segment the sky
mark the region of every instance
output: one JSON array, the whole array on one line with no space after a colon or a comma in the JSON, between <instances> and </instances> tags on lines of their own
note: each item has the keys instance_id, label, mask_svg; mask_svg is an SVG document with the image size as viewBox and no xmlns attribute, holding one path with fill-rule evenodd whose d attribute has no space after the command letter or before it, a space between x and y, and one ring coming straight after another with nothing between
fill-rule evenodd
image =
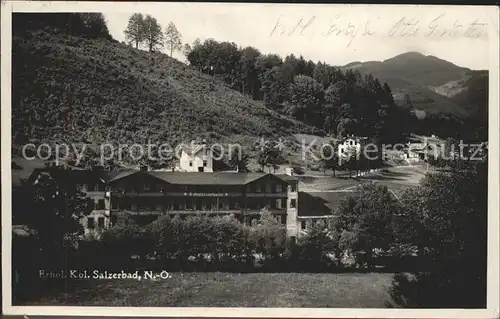
<instances>
[{"instance_id":1,"label":"sky","mask_svg":"<svg viewBox=\"0 0 500 319\"><path fill-rule=\"evenodd\" d=\"M50 2L17 1L8 3L14 12L103 12L112 36L119 41L124 41L123 31L131 14L138 12L153 15L164 28L172 21L182 34L184 43L192 43L196 38L235 42L238 46L253 46L265 54L274 53L285 56L291 53L304 56L307 60L327 62L332 65L342 65L357 61L381 61L409 51L416 51L426 55L433 55L461 66L476 69L487 69L490 63L497 63L492 52L498 52L498 9L492 6L367 5L335 4L194 3L180 2Z\"/></svg>"},{"instance_id":2,"label":"sky","mask_svg":"<svg viewBox=\"0 0 500 319\"><path fill-rule=\"evenodd\" d=\"M319 5L305 4L299 5L273 4L179 3L146 3L127 5L121 4L111 11L104 11L110 32L115 39L124 41L123 31L126 27L130 15L135 12L153 15L164 28L172 21L183 36L182 42L192 44L196 38L235 42L239 46L252 46L264 53L274 53L285 56L291 53L297 56L303 55L306 60L319 61L338 66L357 61L382 61L402 53L413 51L447 60L460 66L476 69L488 69L492 31L493 19L489 10L480 6L470 7L426 6L336 5ZM184 61L182 54L177 53L173 56Z\"/></svg>"}]
</instances>

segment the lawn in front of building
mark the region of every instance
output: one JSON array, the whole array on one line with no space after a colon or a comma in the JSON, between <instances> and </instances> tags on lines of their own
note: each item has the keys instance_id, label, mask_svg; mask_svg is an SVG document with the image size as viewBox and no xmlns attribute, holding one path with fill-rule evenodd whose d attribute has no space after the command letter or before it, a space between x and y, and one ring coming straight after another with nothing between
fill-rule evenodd
<instances>
[{"instance_id":1,"label":"lawn in front of building","mask_svg":"<svg viewBox=\"0 0 500 319\"><path fill-rule=\"evenodd\" d=\"M244 274L216 272L212 273L170 273L170 279L144 280L139 281L132 279L99 280L91 279L78 284L75 291L51 297L45 297L35 303L31 302L24 305L108 306L197 307L291 307L384 308L384 304L389 298L387 290L390 285L392 274L380 273L318 274L294 273L256 273Z\"/></svg>"}]
</instances>

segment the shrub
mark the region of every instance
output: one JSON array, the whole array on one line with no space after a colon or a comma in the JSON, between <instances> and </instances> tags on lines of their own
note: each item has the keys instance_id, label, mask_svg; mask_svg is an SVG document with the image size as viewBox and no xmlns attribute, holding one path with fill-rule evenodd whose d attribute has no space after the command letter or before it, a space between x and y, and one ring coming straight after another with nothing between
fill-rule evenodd
<instances>
[{"instance_id":1,"label":"shrub","mask_svg":"<svg viewBox=\"0 0 500 319\"><path fill-rule=\"evenodd\" d=\"M251 228L249 233L252 244L255 248L255 253L263 255L263 267L270 270L272 269L276 270L280 268L280 264L283 259L282 257L285 250L286 234L286 230L285 226L278 222L272 214L268 211L264 211L261 215L260 220Z\"/></svg>"},{"instance_id":2,"label":"shrub","mask_svg":"<svg viewBox=\"0 0 500 319\"><path fill-rule=\"evenodd\" d=\"M292 169L293 174L302 175L306 172L299 166L293 166Z\"/></svg>"},{"instance_id":3,"label":"shrub","mask_svg":"<svg viewBox=\"0 0 500 319\"><path fill-rule=\"evenodd\" d=\"M174 216L164 215L151 224L151 233L156 237L156 253L166 266L175 267L180 269L203 270L215 269L220 270L235 270L247 268L253 261L251 244L248 240L248 229L232 217L212 217L204 215L196 215L181 219L179 215Z\"/></svg>"},{"instance_id":4,"label":"shrub","mask_svg":"<svg viewBox=\"0 0 500 319\"><path fill-rule=\"evenodd\" d=\"M300 270L311 271L325 271L335 266L334 262L328 255L334 253L336 244L332 238L327 233L325 228L317 226L313 226L309 231L307 235L299 239L298 244L297 265Z\"/></svg>"}]
</instances>

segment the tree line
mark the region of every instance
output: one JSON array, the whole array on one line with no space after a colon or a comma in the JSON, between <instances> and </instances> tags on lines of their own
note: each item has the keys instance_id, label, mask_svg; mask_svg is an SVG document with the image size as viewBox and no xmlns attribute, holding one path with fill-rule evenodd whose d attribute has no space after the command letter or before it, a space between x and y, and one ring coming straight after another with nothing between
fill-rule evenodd
<instances>
[{"instance_id":1,"label":"tree line","mask_svg":"<svg viewBox=\"0 0 500 319\"><path fill-rule=\"evenodd\" d=\"M97 39L97 38L115 41L110 34L107 25L106 21L102 13L13 13L12 18L12 31L14 36L24 36L35 30L43 30L52 33L62 33L69 36L82 36Z\"/></svg>"},{"instance_id":2,"label":"tree line","mask_svg":"<svg viewBox=\"0 0 500 319\"><path fill-rule=\"evenodd\" d=\"M137 48L144 45L151 52L164 47L170 52L170 56L172 56L174 51L179 51L182 47L182 36L174 24L171 21L163 31L161 24L155 18L150 15L144 15L140 13L134 13L129 19L128 24L124 32L126 41Z\"/></svg>"},{"instance_id":3,"label":"tree line","mask_svg":"<svg viewBox=\"0 0 500 319\"><path fill-rule=\"evenodd\" d=\"M298 57L292 54L283 58L275 54L264 54L254 47L241 48L234 43L217 41L210 38L202 42L198 39L184 51L191 66L198 68L200 72L216 77L232 88L254 99L263 101L266 106L323 130L328 134L339 136L350 134L361 136L377 137L381 142L389 142L401 141L410 131L409 123L417 118L412 112L398 107L393 100L391 89L387 83L381 83L371 75L362 75L356 70L343 70L321 62L306 61L302 56Z\"/></svg>"}]
</instances>

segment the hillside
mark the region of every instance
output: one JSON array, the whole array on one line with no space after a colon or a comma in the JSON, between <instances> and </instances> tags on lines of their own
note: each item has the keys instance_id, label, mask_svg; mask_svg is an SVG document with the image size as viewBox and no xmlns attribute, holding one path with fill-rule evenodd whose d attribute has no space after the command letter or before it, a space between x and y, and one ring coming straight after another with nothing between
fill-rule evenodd
<instances>
[{"instance_id":1,"label":"hillside","mask_svg":"<svg viewBox=\"0 0 500 319\"><path fill-rule=\"evenodd\" d=\"M471 77L475 77L478 73L467 68L460 67L452 63L433 56L428 56L415 52L408 52L384 61L354 62L342 67L342 69L355 69L364 74L370 73L381 80L388 83L393 91L395 100L398 104L412 107L417 110L425 111L426 115L447 114L462 117L470 115L470 107L453 98L457 94L467 90L467 82Z\"/></svg>"},{"instance_id":2,"label":"hillside","mask_svg":"<svg viewBox=\"0 0 500 319\"><path fill-rule=\"evenodd\" d=\"M151 53L134 49L124 44L102 39L90 39L49 34L42 31L36 31L23 37L13 37L13 97L12 101L14 146L33 141L39 142L94 143L109 141L117 143L169 143L174 144L196 138L206 138L210 141L252 141L258 136L290 136L295 133L314 133L316 129L266 108L261 102L255 101L229 88L219 81L159 52Z\"/></svg>"}]
</instances>

